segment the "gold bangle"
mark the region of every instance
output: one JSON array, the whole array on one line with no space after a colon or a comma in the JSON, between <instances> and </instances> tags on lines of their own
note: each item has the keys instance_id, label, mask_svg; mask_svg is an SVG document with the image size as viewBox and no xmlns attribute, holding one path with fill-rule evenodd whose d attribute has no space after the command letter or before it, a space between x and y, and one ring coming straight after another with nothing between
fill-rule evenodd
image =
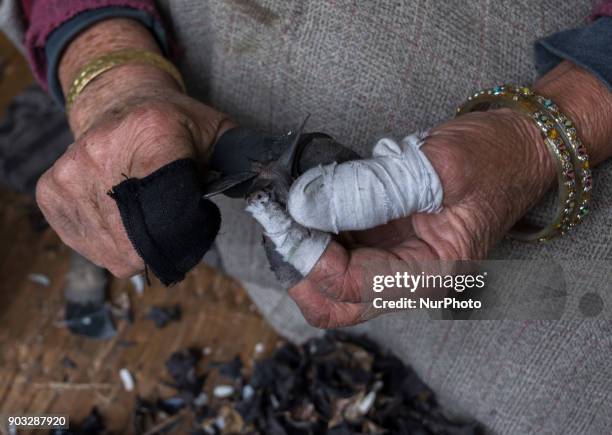
<instances>
[{"instance_id":1,"label":"gold bangle","mask_svg":"<svg viewBox=\"0 0 612 435\"><path fill-rule=\"evenodd\" d=\"M559 203L556 216L551 224L543 228L532 228L524 229L519 224L510 231L509 237L526 242L538 241L543 242L564 234L570 229L580 223L587 214L592 186L592 179L586 147L580 140L573 124L550 99L535 94L527 87L520 87L513 85L503 85L475 93L457 110L457 116L473 111L488 110L491 106L506 107L519 111L534 120L538 126L549 151L555 160L559 187Z\"/></svg>"},{"instance_id":2,"label":"gold bangle","mask_svg":"<svg viewBox=\"0 0 612 435\"><path fill-rule=\"evenodd\" d=\"M75 100L85 88L90 83L101 74L113 68L129 63L142 63L154 66L166 72L174 78L185 93L185 85L180 73L172 63L160 55L151 51L132 49L113 52L95 59L89 62L81 68L73 82L66 97L66 111L69 111Z\"/></svg>"}]
</instances>

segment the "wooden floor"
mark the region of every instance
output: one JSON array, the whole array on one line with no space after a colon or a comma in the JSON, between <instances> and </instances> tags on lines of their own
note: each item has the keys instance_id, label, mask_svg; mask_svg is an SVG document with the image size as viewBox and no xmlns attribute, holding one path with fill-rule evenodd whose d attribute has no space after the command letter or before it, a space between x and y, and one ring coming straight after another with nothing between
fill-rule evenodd
<instances>
[{"instance_id":1,"label":"wooden floor","mask_svg":"<svg viewBox=\"0 0 612 435\"><path fill-rule=\"evenodd\" d=\"M169 394L159 380L167 379L163 363L173 351L187 347L211 348L211 354L204 357L203 364L213 360L224 360L240 354L247 363L252 361L255 345L261 343L268 352L275 347L279 338L258 314L241 287L234 281L203 265L196 268L181 285L167 289L155 283L139 297L129 281L113 280L111 287L112 299L128 296L134 309L135 323L120 322L118 335L110 341L94 341L73 335L61 324L63 306L62 291L70 253L50 228L40 230L36 216L36 206L31 199L0 189L0 415L47 413L66 413L76 422L89 413L93 405L97 406L115 433L128 433L130 415L136 395L151 397ZM24 79L24 64L4 40L0 38L0 54L4 72L0 81L0 102L4 103L31 81ZM163 305L179 303L184 311L182 320L158 330L145 316L152 304ZM118 373L121 368L128 368L137 382L133 393L124 392ZM49 278L50 284L46 286L33 281L31 274L41 274ZM77 367L70 368L63 362L67 356ZM3 417L0 432L5 431Z\"/></svg>"}]
</instances>

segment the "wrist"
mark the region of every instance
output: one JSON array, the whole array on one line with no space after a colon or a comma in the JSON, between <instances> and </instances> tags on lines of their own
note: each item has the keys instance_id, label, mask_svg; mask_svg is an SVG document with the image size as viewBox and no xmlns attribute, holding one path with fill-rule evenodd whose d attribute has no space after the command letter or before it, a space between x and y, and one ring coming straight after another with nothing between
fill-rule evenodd
<instances>
[{"instance_id":1,"label":"wrist","mask_svg":"<svg viewBox=\"0 0 612 435\"><path fill-rule=\"evenodd\" d=\"M555 69L538 79L534 86L534 91L539 94L552 99L557 105L572 121L575 125L579 136L586 145L592 165L596 165L612 156L612 94L601 81L592 74L568 61L563 61Z\"/></svg>"},{"instance_id":2,"label":"wrist","mask_svg":"<svg viewBox=\"0 0 612 435\"><path fill-rule=\"evenodd\" d=\"M168 93L181 93L179 86L167 73L151 65L135 64L128 63L113 68L103 73L86 86L76 99L68 115L70 125L76 138L86 131L99 120L104 118L110 114L119 114L145 100L154 98L168 100Z\"/></svg>"},{"instance_id":3,"label":"wrist","mask_svg":"<svg viewBox=\"0 0 612 435\"><path fill-rule=\"evenodd\" d=\"M128 107L129 103L173 91L178 91L179 87L172 77L164 71L152 65L133 63L126 63L104 72L85 87L76 99L67 116L74 134L77 138L99 119L107 114ZM98 23L85 31L69 45L61 60L59 68L59 77L64 95L68 92L78 74L84 66L93 60L113 52L129 49L136 49L149 51L159 54L160 50L153 37L146 28L137 22L127 19L112 19Z\"/></svg>"}]
</instances>

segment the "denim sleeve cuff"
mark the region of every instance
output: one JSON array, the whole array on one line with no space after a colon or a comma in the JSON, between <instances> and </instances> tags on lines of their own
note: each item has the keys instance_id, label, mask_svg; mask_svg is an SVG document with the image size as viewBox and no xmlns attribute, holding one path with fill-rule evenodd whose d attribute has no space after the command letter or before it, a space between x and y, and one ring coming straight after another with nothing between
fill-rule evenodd
<instances>
[{"instance_id":1,"label":"denim sleeve cuff","mask_svg":"<svg viewBox=\"0 0 612 435\"><path fill-rule=\"evenodd\" d=\"M585 27L562 31L536 41L534 48L535 52L535 63L538 74L543 75L552 69L563 60L568 60L592 73L612 91L612 17L601 17Z\"/></svg>"},{"instance_id":2,"label":"denim sleeve cuff","mask_svg":"<svg viewBox=\"0 0 612 435\"><path fill-rule=\"evenodd\" d=\"M47 61L47 78L50 94L57 103L63 107L65 102L58 74L59 62L64 50L77 35L88 27L100 21L111 18L127 18L136 20L149 29L156 39L164 54L168 55L169 50L167 33L162 23L147 12L142 10L126 7L108 7L90 10L80 13L64 23L50 34L45 45L45 54Z\"/></svg>"}]
</instances>

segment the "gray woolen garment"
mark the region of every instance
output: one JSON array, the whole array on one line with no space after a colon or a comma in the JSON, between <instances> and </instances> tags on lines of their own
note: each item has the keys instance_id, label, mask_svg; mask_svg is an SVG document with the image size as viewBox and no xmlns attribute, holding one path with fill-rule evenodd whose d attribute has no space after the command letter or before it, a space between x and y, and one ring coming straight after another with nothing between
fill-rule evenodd
<instances>
[{"instance_id":1,"label":"gray woolen garment","mask_svg":"<svg viewBox=\"0 0 612 435\"><path fill-rule=\"evenodd\" d=\"M328 132L363 155L368 155L375 141L384 134L399 138L447 119L471 91L503 82L531 83L535 76L531 50L534 39L582 24L594 2L570 0L514 1L341 0L329 1L274 0L166 0L160 5L173 24L184 53L181 66L191 94L231 115L244 125L281 133L296 127L308 112L312 115L307 129ZM442 321L391 314L350 329L370 335L410 363L446 404L466 415L479 419L493 433L593 434L608 433L612 424L612 325L606 321ZM299 341L321 332L307 325L298 310L270 272L260 242L262 234L255 221L244 212L244 201L220 198L223 222L218 242L223 263L230 274L239 278L271 324L284 336ZM607 279L601 265L612 260L612 161L596 168L593 210L585 225L556 242L545 245L526 245L504 241L491 256L497 258L545 260L561 262L570 284L581 283L574 291L587 292Z\"/></svg>"}]
</instances>

